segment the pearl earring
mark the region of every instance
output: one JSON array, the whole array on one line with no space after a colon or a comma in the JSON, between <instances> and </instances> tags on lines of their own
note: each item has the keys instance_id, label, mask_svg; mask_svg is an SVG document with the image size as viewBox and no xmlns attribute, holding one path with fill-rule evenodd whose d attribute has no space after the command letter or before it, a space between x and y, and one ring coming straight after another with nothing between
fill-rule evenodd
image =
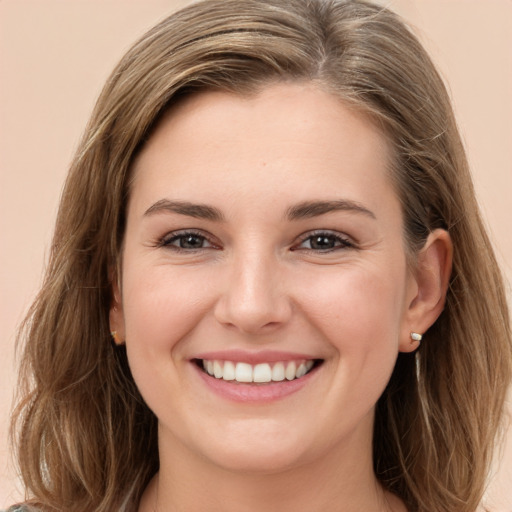
<instances>
[{"instance_id":1,"label":"pearl earring","mask_svg":"<svg viewBox=\"0 0 512 512\"><path fill-rule=\"evenodd\" d=\"M423 335L415 332L411 332L410 334L411 342L421 342L422 340Z\"/></svg>"}]
</instances>

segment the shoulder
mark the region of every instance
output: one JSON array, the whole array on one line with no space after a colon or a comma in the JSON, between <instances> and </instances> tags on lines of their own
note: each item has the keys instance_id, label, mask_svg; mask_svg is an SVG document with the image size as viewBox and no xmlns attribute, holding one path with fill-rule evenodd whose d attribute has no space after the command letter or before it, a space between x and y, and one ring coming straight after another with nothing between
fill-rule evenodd
<instances>
[{"instance_id":1,"label":"shoulder","mask_svg":"<svg viewBox=\"0 0 512 512\"><path fill-rule=\"evenodd\" d=\"M25 505L16 505L11 507L6 510L0 510L0 512L36 512L36 509L35 509L31 507L30 508Z\"/></svg>"}]
</instances>

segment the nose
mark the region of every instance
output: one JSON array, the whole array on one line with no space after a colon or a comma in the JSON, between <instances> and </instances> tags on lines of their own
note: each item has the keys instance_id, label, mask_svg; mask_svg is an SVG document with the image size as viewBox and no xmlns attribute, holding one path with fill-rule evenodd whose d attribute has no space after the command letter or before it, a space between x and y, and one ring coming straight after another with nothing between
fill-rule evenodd
<instances>
[{"instance_id":1,"label":"nose","mask_svg":"<svg viewBox=\"0 0 512 512\"><path fill-rule=\"evenodd\" d=\"M266 257L254 253L245 255L234 260L223 284L220 296L215 308L215 316L218 322L224 325L238 330L246 334L253 334L266 333L277 329L288 321L292 314L292 303L286 289L285 278L276 258Z\"/></svg>"}]
</instances>

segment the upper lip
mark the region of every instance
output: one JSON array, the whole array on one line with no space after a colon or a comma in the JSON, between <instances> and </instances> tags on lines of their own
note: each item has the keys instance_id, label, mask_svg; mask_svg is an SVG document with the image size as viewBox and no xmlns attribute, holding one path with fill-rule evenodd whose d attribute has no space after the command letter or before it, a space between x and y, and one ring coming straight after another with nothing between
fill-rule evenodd
<instances>
[{"instance_id":1,"label":"upper lip","mask_svg":"<svg viewBox=\"0 0 512 512\"><path fill-rule=\"evenodd\" d=\"M269 351L269 350L254 352L242 350L223 350L221 351L214 351L204 352L196 355L191 359L213 360L239 362L247 363L253 365L261 363L281 362L303 360L307 360L320 359L318 358L307 354L283 351Z\"/></svg>"}]
</instances>

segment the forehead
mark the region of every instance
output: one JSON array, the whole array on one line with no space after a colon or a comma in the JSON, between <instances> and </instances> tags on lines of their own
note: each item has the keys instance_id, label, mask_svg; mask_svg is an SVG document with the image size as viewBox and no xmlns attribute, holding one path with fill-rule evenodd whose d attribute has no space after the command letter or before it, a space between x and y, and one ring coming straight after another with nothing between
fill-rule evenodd
<instances>
[{"instance_id":1,"label":"forehead","mask_svg":"<svg viewBox=\"0 0 512 512\"><path fill-rule=\"evenodd\" d=\"M279 187L284 197L288 192L303 194L308 191L328 195L333 186L345 195L364 196L366 192L377 197L379 187L391 185L388 175L390 159L390 147L385 137L368 118L346 105L337 97L311 84L276 84L265 88L257 94L242 96L226 92L210 91L190 96L173 107L165 114L134 163L133 192L170 195L176 193L195 194L197 199L208 200L208 195L223 188L249 196L251 192L272 195ZM365 197L352 197L359 201Z\"/></svg>"}]
</instances>

